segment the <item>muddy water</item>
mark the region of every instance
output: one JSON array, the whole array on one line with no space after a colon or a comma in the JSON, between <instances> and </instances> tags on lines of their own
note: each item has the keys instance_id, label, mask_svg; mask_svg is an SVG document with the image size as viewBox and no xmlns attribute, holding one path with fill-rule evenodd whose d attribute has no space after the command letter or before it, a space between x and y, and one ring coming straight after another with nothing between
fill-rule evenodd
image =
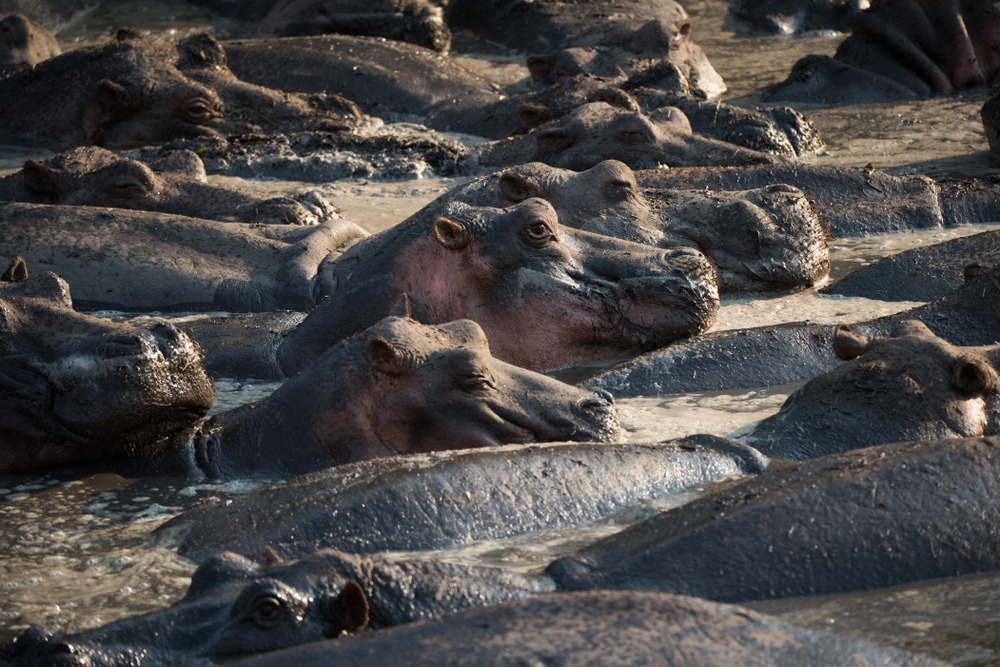
<instances>
[{"instance_id":1,"label":"muddy water","mask_svg":"<svg viewBox=\"0 0 1000 667\"><path fill-rule=\"evenodd\" d=\"M0 476L0 642L33 623L70 632L93 627L115 619L167 606L182 595L194 565L173 554L169 542L153 543L148 534L170 516L209 499L235 497L261 487L267 482L212 484L165 478L137 480L106 474L87 476ZM828 149L804 163L850 167L871 164L886 171L960 177L997 173L999 165L988 151L978 112L987 91L979 89L953 96L895 104L803 109L822 131ZM937 629L935 614L946 608L961 628L992 628L997 621L991 604L947 602L927 585L888 592L772 604L766 610L808 625L870 638L877 626L876 640L919 649L964 664L1000 664L1000 657L986 640ZM699 0L684 3L695 22L695 37L729 86L726 98L747 106L761 103L760 89L784 79L795 60L808 53L833 54L843 35L813 35L805 38L755 37L727 17L725 0ZM794 385L759 390L644 397L620 401L622 420L629 440L661 439L702 431L722 435L776 411ZM424 178L390 183L359 179L321 184L240 181L242 185L276 193L316 190L336 203L344 217L375 233L396 224L458 182L448 178ZM678 498L654 499L580 530L547 533L504 542L473 544L450 552L422 555L460 561L488 562L528 571L661 509L687 501L705 490L694 489ZM881 316L916 305L822 296L810 289L796 294L725 299L716 330L789 321L850 322ZM59 36L71 45L102 41L121 23L177 38L210 27L222 38L242 36L238 27L214 20L200 9L176 0L168 4L139 2L97 11ZM982 227L836 241L832 276L901 250L980 231ZM528 88L521 55L495 51L453 54L460 62L514 92ZM265 397L277 384L223 380L218 382L217 411ZM45 158L45 151L0 150L0 169L16 168L26 157ZM472 40L458 38L456 45L476 45ZM967 584L979 590L993 582ZM212 176L221 183L235 180Z\"/></svg>"}]
</instances>

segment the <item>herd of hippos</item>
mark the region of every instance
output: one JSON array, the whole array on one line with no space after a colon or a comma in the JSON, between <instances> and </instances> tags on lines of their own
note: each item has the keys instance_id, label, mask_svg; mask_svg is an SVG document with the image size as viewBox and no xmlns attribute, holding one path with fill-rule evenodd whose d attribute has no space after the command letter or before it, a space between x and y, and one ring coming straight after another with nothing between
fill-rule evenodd
<instances>
[{"instance_id":1,"label":"herd of hippos","mask_svg":"<svg viewBox=\"0 0 1000 667\"><path fill-rule=\"evenodd\" d=\"M1000 221L997 178L958 181L798 164L795 159L824 147L814 124L789 106L748 110L714 100L726 87L691 36L691 20L675 0L307 0L198 3L256 30L253 38L219 41L206 32L174 41L122 28L109 43L62 52L52 32L84 3L15 2L0 23L0 143L59 151L0 179L0 471L11 474L61 467L212 479L286 476L284 485L185 512L160 528L185 530L180 552L198 564L186 596L168 609L66 637L32 626L0 649L0 664L95 667L233 663L244 665L933 665L933 658L800 628L735 603L852 591L1000 569L1000 272L1000 233L990 231L887 258L822 288L827 293L925 302L921 307L847 327L801 324L710 333L722 293L792 292L826 280L833 238ZM749 0L731 0L731 11L759 31L854 30L833 56L807 56L768 94L770 103L900 101L993 82L1000 71L1000 2L981 0ZM277 198L208 182L205 172L324 179L325 152L418 154L462 183L386 232L368 234L316 194ZM429 560L387 560L375 552L424 550L583 524L635 503L740 474L745 480L656 515L530 574ZM623 443L615 397L783 385L804 382L777 413L731 439L699 434L667 443ZM538 88L510 96L445 57L454 29L522 51ZM218 377L287 380L267 399L207 418ZM130 312L228 311L234 315L139 326L84 314L101 308ZM576 387L539 372L597 360L617 361ZM423 139L364 130L372 117L431 127ZM986 136L1000 152L1000 96L982 107ZM483 137L469 148L440 131Z\"/></svg>"}]
</instances>

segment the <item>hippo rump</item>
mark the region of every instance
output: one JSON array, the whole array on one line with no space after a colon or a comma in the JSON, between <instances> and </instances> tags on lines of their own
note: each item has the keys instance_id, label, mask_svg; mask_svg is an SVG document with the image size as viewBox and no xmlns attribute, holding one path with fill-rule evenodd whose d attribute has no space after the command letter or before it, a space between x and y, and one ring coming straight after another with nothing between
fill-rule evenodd
<instances>
[{"instance_id":1,"label":"hippo rump","mask_svg":"<svg viewBox=\"0 0 1000 667\"><path fill-rule=\"evenodd\" d=\"M587 386L606 389L618 397L756 388L805 382L837 368L841 363L832 350L836 325L787 323L778 325L711 333L646 354L597 374L587 381ZM854 324L852 328L867 336L885 336L906 320L919 320L938 337L954 346L978 347L991 345L1000 339L1000 298L1000 268L985 272L968 272L968 282L937 301L892 315Z\"/></svg>"},{"instance_id":2,"label":"hippo rump","mask_svg":"<svg viewBox=\"0 0 1000 667\"><path fill-rule=\"evenodd\" d=\"M833 58L822 56L808 56L796 63L788 79L770 92L768 100L774 102L807 102L837 105L878 102L927 96L935 91L949 91L993 82L1000 70L1000 9L993 0L872 0L871 6L854 17L852 35L842 42Z\"/></svg>"},{"instance_id":3,"label":"hippo rump","mask_svg":"<svg viewBox=\"0 0 1000 667\"><path fill-rule=\"evenodd\" d=\"M630 667L641 665L728 667L732 665L770 665L774 667L808 665L865 666L879 664L913 667L944 665L937 660L819 631L802 629L774 618L739 607L668 594L599 591L583 593L556 593L458 612L442 619L370 633L360 633L336 642L323 641L239 661L238 667L268 667L292 663L309 667L388 664L404 667L478 667L569 664L580 667Z\"/></svg>"},{"instance_id":4,"label":"hippo rump","mask_svg":"<svg viewBox=\"0 0 1000 667\"><path fill-rule=\"evenodd\" d=\"M775 34L789 34L816 31L850 32L853 18L869 5L868 0L809 0L805 3L801 0L730 0L730 12L739 19L749 23L754 33Z\"/></svg>"},{"instance_id":5,"label":"hippo rump","mask_svg":"<svg viewBox=\"0 0 1000 667\"><path fill-rule=\"evenodd\" d=\"M689 248L658 249L560 226L555 210L545 200L529 199L507 209L473 207L457 202L435 201L395 227L355 243L343 255L321 267L322 293L330 295L292 332L280 339L276 360L286 376L308 366L329 346L389 314L403 301L412 318L429 324L461 318L473 319L484 328L490 348L499 359L531 369L548 369L586 359L603 359L655 348L705 330L713 321L719 305L713 268L701 253Z\"/></svg>"},{"instance_id":6,"label":"hippo rump","mask_svg":"<svg viewBox=\"0 0 1000 667\"><path fill-rule=\"evenodd\" d=\"M412 43L445 54L450 48L451 32L443 20L441 6L432 0L291 0L273 3L272 9L262 18L255 37L267 38L334 33L378 37Z\"/></svg>"},{"instance_id":7,"label":"hippo rump","mask_svg":"<svg viewBox=\"0 0 1000 667\"><path fill-rule=\"evenodd\" d=\"M157 528L158 539L172 548L180 540L179 553L199 564L218 551L231 551L255 560L262 559L266 546L285 558L299 558L326 547L346 552L423 551L452 547L473 541L503 539L545 530L562 530L626 512L637 514L636 504L677 496L696 486L738 475L760 474L768 462L753 448L714 436L698 435L661 443L612 444L574 443L519 445L433 453L425 456L392 457L334 467L302 476L224 504L218 503L191 509Z\"/></svg>"},{"instance_id":8,"label":"hippo rump","mask_svg":"<svg viewBox=\"0 0 1000 667\"><path fill-rule=\"evenodd\" d=\"M531 596L552 589L547 579L518 575L496 568L463 566L429 561L390 562L375 555L353 556L323 549L295 562L272 562L264 566L230 553L220 553L196 570L185 597L167 609L68 636L53 636L35 625L0 649L0 660L11 667L51 665L100 665L104 667L132 667L189 664L224 664L243 657L324 639L333 639L362 628L376 629L433 618L461 609Z\"/></svg>"},{"instance_id":9,"label":"hippo rump","mask_svg":"<svg viewBox=\"0 0 1000 667\"><path fill-rule=\"evenodd\" d=\"M250 132L276 132L309 129L337 131L352 130L361 115L355 104L332 94L296 95L266 89L239 81L227 68L224 51L207 32L174 42L121 29L114 40L106 45L78 49L45 61L32 68L0 79L0 95L20 103L4 105L0 112L1 139L15 145L35 145L60 149L82 145L116 147L165 141L176 138L203 138Z\"/></svg>"},{"instance_id":10,"label":"hippo rump","mask_svg":"<svg viewBox=\"0 0 1000 667\"><path fill-rule=\"evenodd\" d=\"M548 569L560 590L650 590L692 595L722 602L733 602L829 594L1000 569L1000 534L994 529L998 520L1000 439L991 437L898 443L840 453L794 464L756 477L641 522L551 564Z\"/></svg>"},{"instance_id":11,"label":"hippo rump","mask_svg":"<svg viewBox=\"0 0 1000 667\"><path fill-rule=\"evenodd\" d=\"M613 237L664 248L686 246L698 249L715 265L720 292L753 292L808 287L823 279L829 272L829 233L801 192L791 186L777 185L741 192L706 193L653 189L639 190L633 171L621 162L608 160L580 173L537 163L518 165L459 186L442 197L451 201L506 207L536 196L551 203L563 225Z\"/></svg>"},{"instance_id":12,"label":"hippo rump","mask_svg":"<svg viewBox=\"0 0 1000 667\"><path fill-rule=\"evenodd\" d=\"M603 76L614 75L619 69L630 75L659 62L669 61L679 68L701 97L714 97L725 91L725 85L701 49L691 38L691 21L682 7L672 0L659 0L642 4L640 12L637 4L620 0L589 1L585 12L574 5L553 0L538 0L529 3L516 0L451 0L446 9L445 19L453 29L464 29L480 37L533 54L527 62L535 80L553 83L566 76L572 76L583 71Z\"/></svg>"},{"instance_id":13,"label":"hippo rump","mask_svg":"<svg viewBox=\"0 0 1000 667\"><path fill-rule=\"evenodd\" d=\"M61 54L61 49L56 38L49 30L21 14L13 14L5 16L0 15L0 67L23 64L29 66L33 66L44 60Z\"/></svg>"},{"instance_id":14,"label":"hippo rump","mask_svg":"<svg viewBox=\"0 0 1000 667\"><path fill-rule=\"evenodd\" d=\"M42 162L27 160L22 170L0 179L0 200L61 205L123 208L159 212L213 220L251 223L318 224L337 217L334 207L317 193L303 193L294 197L270 198L251 190L208 183L203 162L195 153L185 150L175 152L147 164L95 146L86 146L68 150Z\"/></svg>"},{"instance_id":15,"label":"hippo rump","mask_svg":"<svg viewBox=\"0 0 1000 667\"><path fill-rule=\"evenodd\" d=\"M132 455L151 456L164 446L167 436L196 422L207 413L213 402L213 386L201 367L201 353L188 337L169 324L157 324L147 328L132 327L74 312L67 283L51 272L42 272L29 278L25 263L18 257L0 280L0 471L20 471L73 462Z\"/></svg>"}]
</instances>

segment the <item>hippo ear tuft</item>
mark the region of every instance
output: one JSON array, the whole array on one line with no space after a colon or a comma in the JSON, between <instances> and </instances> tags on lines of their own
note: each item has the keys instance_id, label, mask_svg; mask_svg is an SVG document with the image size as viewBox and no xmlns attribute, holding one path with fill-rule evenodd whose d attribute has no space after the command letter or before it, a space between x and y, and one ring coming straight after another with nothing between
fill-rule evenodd
<instances>
[{"instance_id":1,"label":"hippo ear tuft","mask_svg":"<svg viewBox=\"0 0 1000 667\"><path fill-rule=\"evenodd\" d=\"M449 250L461 250L467 247L472 241L472 235L464 224L455 220L441 216L438 216L433 223L433 229L435 237L440 244Z\"/></svg>"},{"instance_id":2,"label":"hippo ear tuft","mask_svg":"<svg viewBox=\"0 0 1000 667\"><path fill-rule=\"evenodd\" d=\"M839 359L846 360L852 360L866 353L869 349L870 343L868 338L864 335L855 331L848 326L842 325L837 327L833 341L833 348L836 355Z\"/></svg>"},{"instance_id":3,"label":"hippo ear tuft","mask_svg":"<svg viewBox=\"0 0 1000 667\"><path fill-rule=\"evenodd\" d=\"M997 376L995 370L986 360L968 356L963 356L955 366L953 376L953 383L957 391L963 395L970 396L989 393L995 390L997 386Z\"/></svg>"},{"instance_id":4,"label":"hippo ear tuft","mask_svg":"<svg viewBox=\"0 0 1000 667\"><path fill-rule=\"evenodd\" d=\"M557 152L565 150L574 145L582 134L582 124L578 121L567 123L562 123L552 127L545 127L535 130L534 134L536 142L541 149L550 152Z\"/></svg>"},{"instance_id":5,"label":"hippo ear tuft","mask_svg":"<svg viewBox=\"0 0 1000 667\"><path fill-rule=\"evenodd\" d=\"M537 54L528 56L526 64L533 79L539 82L545 82L551 73L555 60L554 56L550 55Z\"/></svg>"},{"instance_id":6,"label":"hippo ear tuft","mask_svg":"<svg viewBox=\"0 0 1000 667\"><path fill-rule=\"evenodd\" d=\"M26 267L26 263L21 256L17 256L6 271L0 278L0 282L17 283L28 279L28 272Z\"/></svg>"},{"instance_id":7,"label":"hippo ear tuft","mask_svg":"<svg viewBox=\"0 0 1000 667\"><path fill-rule=\"evenodd\" d=\"M527 129L534 129L553 119L553 115L549 109L543 105L526 103L519 106L517 111L517 115L520 125Z\"/></svg>"},{"instance_id":8,"label":"hippo ear tuft","mask_svg":"<svg viewBox=\"0 0 1000 667\"><path fill-rule=\"evenodd\" d=\"M410 301L408 294L403 292L391 308L388 317L412 318L412 311Z\"/></svg>"},{"instance_id":9,"label":"hippo ear tuft","mask_svg":"<svg viewBox=\"0 0 1000 667\"><path fill-rule=\"evenodd\" d=\"M353 581L349 581L344 587L331 606L331 617L336 634L353 631L364 627L369 622L369 605L364 592L360 585Z\"/></svg>"},{"instance_id":10,"label":"hippo ear tuft","mask_svg":"<svg viewBox=\"0 0 1000 667\"><path fill-rule=\"evenodd\" d=\"M263 550L264 562L265 566L269 566L282 563L285 560L279 556L269 545L266 545Z\"/></svg>"},{"instance_id":11,"label":"hippo ear tuft","mask_svg":"<svg viewBox=\"0 0 1000 667\"><path fill-rule=\"evenodd\" d=\"M23 168L23 175L26 186L35 193L57 197L64 192L65 186L62 171L29 159L25 161Z\"/></svg>"},{"instance_id":12,"label":"hippo ear tuft","mask_svg":"<svg viewBox=\"0 0 1000 667\"><path fill-rule=\"evenodd\" d=\"M537 183L530 178L520 173L508 171L502 174L499 181L499 185L502 193L507 200L514 203L519 203L527 199L541 196L541 188L539 188Z\"/></svg>"},{"instance_id":13,"label":"hippo ear tuft","mask_svg":"<svg viewBox=\"0 0 1000 667\"><path fill-rule=\"evenodd\" d=\"M383 374L395 377L403 376L409 372L409 366L405 357L397 348L380 336L375 336L368 341L366 352L366 358L369 365L373 370Z\"/></svg>"}]
</instances>

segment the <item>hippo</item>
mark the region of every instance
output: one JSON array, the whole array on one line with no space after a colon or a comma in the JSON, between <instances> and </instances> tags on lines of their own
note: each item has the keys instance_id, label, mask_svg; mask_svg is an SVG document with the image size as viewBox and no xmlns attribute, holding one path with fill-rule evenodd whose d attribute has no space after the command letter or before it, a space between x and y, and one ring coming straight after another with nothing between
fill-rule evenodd
<instances>
[{"instance_id":1,"label":"hippo","mask_svg":"<svg viewBox=\"0 0 1000 667\"><path fill-rule=\"evenodd\" d=\"M1000 535L994 530L998 517L997 467L1000 462L1000 438L992 437L896 443L839 453L788 465L745 481L633 525L574 554L554 561L547 569L559 590L649 590L691 595L721 602L741 602L871 589L924 580L1000 569Z\"/></svg>"},{"instance_id":2,"label":"hippo","mask_svg":"<svg viewBox=\"0 0 1000 667\"><path fill-rule=\"evenodd\" d=\"M225 66L225 55L217 41L205 32L176 42L120 29L113 41L103 46L81 48L39 63L34 68L0 79L0 94L21 103L0 108L1 139L7 143L61 149L83 145L97 145L111 148L166 141L175 138L223 137L236 133L312 129L342 132L354 128L362 115L355 104L335 95L296 95L269 90L239 81ZM63 94L51 94L57 87Z\"/></svg>"},{"instance_id":3,"label":"hippo","mask_svg":"<svg viewBox=\"0 0 1000 667\"><path fill-rule=\"evenodd\" d=\"M608 160L580 173L532 162L498 172L452 189L443 199L495 206L509 206L535 196L551 202L563 225L626 240L662 247L690 246L700 250L715 264L720 293L798 288L815 284L829 273L829 233L801 192L791 186L777 185L737 193L723 192L706 197L704 193L647 189L644 193L639 190L632 170L621 162Z\"/></svg>"},{"instance_id":4,"label":"hippo","mask_svg":"<svg viewBox=\"0 0 1000 667\"><path fill-rule=\"evenodd\" d=\"M1000 359L1000 344L975 348L953 346L937 337L919 320L905 320L886 337L870 337L841 325L834 334L833 349L838 358L850 362L809 381L788 398L778 413L763 420L737 438L768 456L798 460L889 442L994 435L1000 433L1000 383L995 366Z\"/></svg>"},{"instance_id":5,"label":"hippo","mask_svg":"<svg viewBox=\"0 0 1000 667\"><path fill-rule=\"evenodd\" d=\"M11 14L0 18L0 67L22 64L32 66L47 59L61 54L61 48L52 32L21 14Z\"/></svg>"},{"instance_id":6,"label":"hippo","mask_svg":"<svg viewBox=\"0 0 1000 667\"><path fill-rule=\"evenodd\" d=\"M585 386L606 389L621 398L641 395L755 388L805 382L837 368L841 363L832 350L836 326L806 323L786 323L777 325L710 333L639 357L606 370L587 380ZM1000 339L999 314L1000 269L985 272L969 271L967 283L937 301L891 315L851 325L853 329L867 336L885 336L906 320L919 320L937 336L955 346L978 347L991 345Z\"/></svg>"},{"instance_id":7,"label":"hippo","mask_svg":"<svg viewBox=\"0 0 1000 667\"><path fill-rule=\"evenodd\" d=\"M275 356L283 374L290 375L306 367L329 346L385 316L403 300L413 318L428 324L460 318L472 319L483 325L492 353L504 361L535 370L553 368L584 359L602 359L654 348L703 331L712 324L719 305L713 268L701 253L690 248L659 249L561 226L555 210L545 200L529 199L509 208L472 207L459 202L436 201L393 228L354 243L341 257L320 267L321 293L330 295L295 330L282 337Z\"/></svg>"},{"instance_id":8,"label":"hippo","mask_svg":"<svg viewBox=\"0 0 1000 667\"><path fill-rule=\"evenodd\" d=\"M433 550L452 547L476 540L493 540L581 525L624 512L638 503L677 496L694 486L740 475L759 474L767 468L767 461L752 447L713 436L698 435L660 443L611 444L573 443L519 445L440 452L423 456L393 457L343 465L311 473L232 501L195 507L157 528L158 541L172 548L179 540L178 552L199 564L218 551L230 551L260 561L266 547L285 558L299 558L326 547L350 553Z\"/></svg>"},{"instance_id":9,"label":"hippo","mask_svg":"<svg viewBox=\"0 0 1000 667\"><path fill-rule=\"evenodd\" d=\"M790 34L814 31L827 31L850 32L852 21L857 14L869 6L868 0L810 0L806 2L799 0L730 0L730 12L739 19L749 23L754 33L771 34Z\"/></svg>"},{"instance_id":10,"label":"hippo","mask_svg":"<svg viewBox=\"0 0 1000 667\"><path fill-rule=\"evenodd\" d=\"M27 160L22 170L0 179L0 200L74 206L91 206L121 208L160 212L214 220L253 223L302 224L313 225L338 217L335 208L317 193L305 193L292 197L269 198L251 190L208 183L203 162L193 151L181 150L147 164L95 146L85 146L68 150L42 162Z\"/></svg>"},{"instance_id":11,"label":"hippo","mask_svg":"<svg viewBox=\"0 0 1000 667\"><path fill-rule=\"evenodd\" d=\"M640 113L621 111L604 102L592 102L580 106L562 118L542 125L524 136L481 144L464 156L463 160L471 165L496 168L536 161L581 172L606 159L617 159L634 169L656 169L661 166L676 167L707 166L737 166L782 163L784 158L747 149L693 134L688 123L658 122Z\"/></svg>"},{"instance_id":12,"label":"hippo","mask_svg":"<svg viewBox=\"0 0 1000 667\"><path fill-rule=\"evenodd\" d=\"M444 21L441 6L429 0L381 0L377 2L354 0L294 0L274 3L272 8L262 20L255 36L259 38L268 38L333 33L379 37L411 43L446 54L450 47L451 33Z\"/></svg>"},{"instance_id":13,"label":"hippo","mask_svg":"<svg viewBox=\"0 0 1000 667\"><path fill-rule=\"evenodd\" d=\"M186 595L169 609L123 620L90 631L59 637L33 626L0 649L0 660L12 667L53 664L112 667L189 664L222 664L246 656L324 639L333 639L362 628L377 629L436 617L460 609L524 597L551 590L551 583L542 578L518 575L496 568L478 568L426 561L392 562L373 555L355 556L324 549L294 562L273 561L264 566L230 553L220 553L196 570Z\"/></svg>"},{"instance_id":14,"label":"hippo","mask_svg":"<svg viewBox=\"0 0 1000 667\"><path fill-rule=\"evenodd\" d=\"M992 0L873 0L870 7L859 13L853 19L853 33L840 44L834 57L808 56L796 63L788 80L771 91L767 99L774 102L806 102L832 104L853 104L925 97L936 91L947 91L992 83L1000 70L1000 51L997 46L1000 35L1000 10Z\"/></svg>"},{"instance_id":15,"label":"hippo","mask_svg":"<svg viewBox=\"0 0 1000 667\"><path fill-rule=\"evenodd\" d=\"M555 593L457 612L437 621L420 623L371 633L359 633L335 642L321 641L235 662L240 667L263 667L293 664L311 667L390 664L402 667L480 667L567 664L583 667L632 667L636 665L727 667L734 665L766 665L778 666L819 665L865 666L877 664L928 667L945 664L931 658L814 630L807 630L744 608L667 594L621 591L573 593Z\"/></svg>"},{"instance_id":16,"label":"hippo","mask_svg":"<svg viewBox=\"0 0 1000 667\"><path fill-rule=\"evenodd\" d=\"M539 0L529 3L512 0L495 0L485 3L474 0L451 0L445 10L445 21L454 29L464 29L482 38L533 54L528 60L528 67L536 81L557 82L562 77L576 74L585 69L593 74L608 76L620 69L628 75L665 60L678 66L696 91L703 97L715 97L725 91L725 85L700 48L691 38L691 21L682 7L672 0L658 0L643 5L640 12L634 3L617 0L588 1L586 11L552 0Z\"/></svg>"},{"instance_id":17,"label":"hippo","mask_svg":"<svg viewBox=\"0 0 1000 667\"><path fill-rule=\"evenodd\" d=\"M67 283L52 272L42 272L30 277L24 260L17 257L0 280L0 385L0 471L23 471L76 462L126 456L153 456L165 445L166 436L204 417L213 403L213 388L201 365L201 353L189 338L166 322L145 328L125 325L74 312Z\"/></svg>"}]
</instances>

